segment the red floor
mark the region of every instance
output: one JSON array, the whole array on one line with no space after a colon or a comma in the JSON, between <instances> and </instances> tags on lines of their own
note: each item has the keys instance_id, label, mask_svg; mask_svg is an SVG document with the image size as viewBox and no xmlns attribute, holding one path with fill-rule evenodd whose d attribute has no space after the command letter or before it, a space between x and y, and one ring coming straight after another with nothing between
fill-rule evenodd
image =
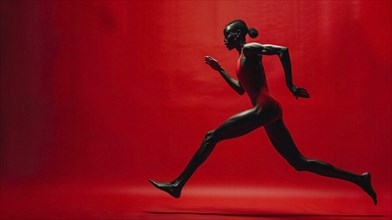
<instances>
[{"instance_id":1,"label":"red floor","mask_svg":"<svg viewBox=\"0 0 392 220\"><path fill-rule=\"evenodd\" d=\"M380 219L391 219L391 200L390 193L379 194L379 204L375 207L369 198L356 189L340 191L321 191L305 189L292 189L279 187L275 188L264 188L225 186L224 188L214 188L190 186L185 190L181 199L174 199L148 185L140 187L127 187L113 186L99 187L95 186L70 184L66 185L56 185L40 185L24 187L2 187L0 196L0 219L120 219L190 219L253 219L257 218L266 219Z\"/></svg>"}]
</instances>

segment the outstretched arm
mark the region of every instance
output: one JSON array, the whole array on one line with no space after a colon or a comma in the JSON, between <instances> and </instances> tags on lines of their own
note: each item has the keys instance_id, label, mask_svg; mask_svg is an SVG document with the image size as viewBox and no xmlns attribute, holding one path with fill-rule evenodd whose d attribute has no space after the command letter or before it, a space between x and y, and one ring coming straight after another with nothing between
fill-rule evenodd
<instances>
[{"instance_id":1,"label":"outstretched arm","mask_svg":"<svg viewBox=\"0 0 392 220\"><path fill-rule=\"evenodd\" d=\"M209 56L207 56L204 58L204 62L210 66L215 70L219 72L220 74L224 79L230 86L232 88L239 94L241 95L245 92L244 90L238 81L231 77L220 65L217 60Z\"/></svg>"},{"instance_id":2,"label":"outstretched arm","mask_svg":"<svg viewBox=\"0 0 392 220\"><path fill-rule=\"evenodd\" d=\"M261 53L264 55L278 55L282 64L285 73L286 85L295 97L298 99L298 97L309 98L309 94L306 89L298 87L297 86L293 84L292 77L291 63L289 54L288 49L288 48L280 46L272 45L262 45L262 48Z\"/></svg>"}]
</instances>

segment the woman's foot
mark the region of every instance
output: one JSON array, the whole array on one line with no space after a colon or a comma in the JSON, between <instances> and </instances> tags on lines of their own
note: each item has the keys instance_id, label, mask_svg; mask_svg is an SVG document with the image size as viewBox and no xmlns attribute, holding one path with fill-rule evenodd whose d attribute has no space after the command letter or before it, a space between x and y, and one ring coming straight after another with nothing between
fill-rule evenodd
<instances>
[{"instance_id":1,"label":"woman's foot","mask_svg":"<svg viewBox=\"0 0 392 220\"><path fill-rule=\"evenodd\" d=\"M371 176L369 172L365 172L367 173L363 173L360 177L359 183L358 185L372 198L375 205L377 204L377 195L373 188L371 184Z\"/></svg>"},{"instance_id":2,"label":"woman's foot","mask_svg":"<svg viewBox=\"0 0 392 220\"><path fill-rule=\"evenodd\" d=\"M179 198L181 194L181 188L177 185L179 184L175 184L168 182L159 183L152 180L149 180L150 183L157 188L161 190L166 192L175 198Z\"/></svg>"}]
</instances>

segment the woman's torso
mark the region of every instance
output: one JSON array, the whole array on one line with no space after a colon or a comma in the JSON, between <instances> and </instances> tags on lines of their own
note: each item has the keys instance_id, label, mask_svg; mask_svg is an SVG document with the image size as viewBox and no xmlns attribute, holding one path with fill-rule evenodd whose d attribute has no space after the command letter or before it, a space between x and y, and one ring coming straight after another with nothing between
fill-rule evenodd
<instances>
[{"instance_id":1,"label":"woman's torso","mask_svg":"<svg viewBox=\"0 0 392 220\"><path fill-rule=\"evenodd\" d=\"M266 79L264 68L262 64L262 55L257 55L250 57L245 57L242 52L238 60L237 69L237 77L241 85L249 97L253 105L254 106L260 109L262 114L266 117L272 122L281 117L282 113L282 108L279 102L270 95Z\"/></svg>"},{"instance_id":2,"label":"woman's torso","mask_svg":"<svg viewBox=\"0 0 392 220\"><path fill-rule=\"evenodd\" d=\"M254 105L259 104L268 96L270 96L265 74L264 68L262 64L262 56L256 55L250 58L245 57L242 52L238 60L237 67L237 77L241 85L242 86Z\"/></svg>"}]
</instances>

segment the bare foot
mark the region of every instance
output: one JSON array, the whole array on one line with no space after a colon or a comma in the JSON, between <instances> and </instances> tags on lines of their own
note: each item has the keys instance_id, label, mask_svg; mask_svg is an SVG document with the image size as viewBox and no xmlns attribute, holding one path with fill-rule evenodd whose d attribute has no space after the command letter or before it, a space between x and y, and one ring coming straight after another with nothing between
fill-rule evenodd
<instances>
[{"instance_id":1,"label":"bare foot","mask_svg":"<svg viewBox=\"0 0 392 220\"><path fill-rule=\"evenodd\" d=\"M371 184L371 176L369 172L365 172L367 173L363 173L360 177L359 186L372 198L375 205L377 204L377 195L373 188Z\"/></svg>"},{"instance_id":2,"label":"bare foot","mask_svg":"<svg viewBox=\"0 0 392 220\"><path fill-rule=\"evenodd\" d=\"M154 180L149 180L150 183L157 188L161 190L166 192L175 198L179 198L181 194L181 188L179 188L177 184L174 184L169 182L165 182L161 183L153 181Z\"/></svg>"}]
</instances>

